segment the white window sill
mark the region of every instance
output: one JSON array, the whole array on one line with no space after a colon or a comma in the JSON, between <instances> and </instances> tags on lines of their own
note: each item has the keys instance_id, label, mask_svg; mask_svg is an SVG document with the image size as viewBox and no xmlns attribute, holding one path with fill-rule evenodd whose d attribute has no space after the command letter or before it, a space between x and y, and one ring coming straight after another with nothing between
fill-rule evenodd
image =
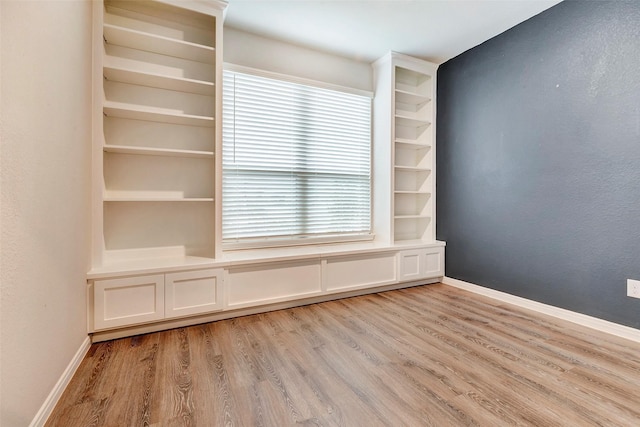
<instances>
[{"instance_id":1,"label":"white window sill","mask_svg":"<svg viewBox=\"0 0 640 427\"><path fill-rule=\"evenodd\" d=\"M358 255L375 252L395 251L395 250L445 246L445 242L435 241L414 241L407 243L391 245L377 241L316 245L296 246L228 251L224 252L222 259L232 266L261 263L319 258L331 256L341 256Z\"/></svg>"},{"instance_id":2,"label":"white window sill","mask_svg":"<svg viewBox=\"0 0 640 427\"><path fill-rule=\"evenodd\" d=\"M350 243L298 246L244 250L227 251L219 258L209 258L189 256L173 257L164 257L148 259L135 259L107 264L99 267L94 267L87 275L88 280L94 280L117 277L191 270L210 268L229 268L255 264L325 258L335 256L357 256L371 253L445 246L445 242L435 241L414 241L392 244L373 241Z\"/></svg>"}]
</instances>

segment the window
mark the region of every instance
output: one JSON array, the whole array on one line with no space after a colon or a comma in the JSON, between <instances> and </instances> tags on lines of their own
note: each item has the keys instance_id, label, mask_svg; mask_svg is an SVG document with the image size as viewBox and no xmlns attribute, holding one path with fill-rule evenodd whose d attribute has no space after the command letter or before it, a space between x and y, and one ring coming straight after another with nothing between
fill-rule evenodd
<instances>
[{"instance_id":1,"label":"window","mask_svg":"<svg viewBox=\"0 0 640 427\"><path fill-rule=\"evenodd\" d=\"M225 69L223 83L223 239L225 247L262 246L308 242L350 240L371 237L371 97Z\"/></svg>"}]
</instances>

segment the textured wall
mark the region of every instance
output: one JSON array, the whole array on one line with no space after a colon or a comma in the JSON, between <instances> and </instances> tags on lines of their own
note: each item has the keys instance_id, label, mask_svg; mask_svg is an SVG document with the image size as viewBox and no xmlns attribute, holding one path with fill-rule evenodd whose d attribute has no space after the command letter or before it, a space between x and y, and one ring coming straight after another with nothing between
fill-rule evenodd
<instances>
[{"instance_id":1,"label":"textured wall","mask_svg":"<svg viewBox=\"0 0 640 427\"><path fill-rule=\"evenodd\" d=\"M17 1L1 0L0 5L1 30L0 163L0 232L1 332L0 425L8 427L28 425L87 336L85 277L88 265L90 213L89 207L91 117L90 112L90 54L91 2L78 0L64 1Z\"/></svg>"},{"instance_id":2,"label":"textured wall","mask_svg":"<svg viewBox=\"0 0 640 427\"><path fill-rule=\"evenodd\" d=\"M437 238L447 242L447 276L634 327L640 327L640 300L626 297L626 278L640 279L640 2L607 1L589 2L566 1L440 66L438 75L437 164Z\"/></svg>"},{"instance_id":3,"label":"textured wall","mask_svg":"<svg viewBox=\"0 0 640 427\"><path fill-rule=\"evenodd\" d=\"M338 56L259 36L229 27L224 27L224 61L230 63L293 76L369 91L373 91L372 68L369 63Z\"/></svg>"}]
</instances>

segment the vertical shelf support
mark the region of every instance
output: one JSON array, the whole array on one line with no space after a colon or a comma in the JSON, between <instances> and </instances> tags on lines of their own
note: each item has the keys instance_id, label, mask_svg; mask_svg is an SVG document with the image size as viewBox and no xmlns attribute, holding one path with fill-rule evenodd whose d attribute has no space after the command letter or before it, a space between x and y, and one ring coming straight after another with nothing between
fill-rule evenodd
<instances>
[{"instance_id":1,"label":"vertical shelf support","mask_svg":"<svg viewBox=\"0 0 640 427\"><path fill-rule=\"evenodd\" d=\"M93 43L92 64L93 74L92 213L92 268L98 268L106 264L171 257L176 259L192 257L213 258L220 256L221 128L222 32L225 1L213 0L198 1L160 0L137 2L93 1Z\"/></svg>"},{"instance_id":2,"label":"vertical shelf support","mask_svg":"<svg viewBox=\"0 0 640 427\"><path fill-rule=\"evenodd\" d=\"M435 240L435 99L437 65L401 54L391 52L373 64L376 98L374 102L374 158L378 159L374 166L374 183L389 182L389 186L381 185L376 189L377 202L374 206L374 215L377 234L381 234L381 240L393 244L412 242L431 242Z\"/></svg>"}]
</instances>

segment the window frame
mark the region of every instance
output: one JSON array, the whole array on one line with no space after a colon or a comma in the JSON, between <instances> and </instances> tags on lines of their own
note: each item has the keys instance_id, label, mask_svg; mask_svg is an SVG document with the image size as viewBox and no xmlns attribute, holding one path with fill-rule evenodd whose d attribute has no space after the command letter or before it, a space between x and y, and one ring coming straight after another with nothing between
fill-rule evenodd
<instances>
[{"instance_id":1,"label":"window frame","mask_svg":"<svg viewBox=\"0 0 640 427\"><path fill-rule=\"evenodd\" d=\"M374 215L373 148L373 92L295 76L238 65L225 62L223 66L223 72L228 71L257 76L281 81L351 94L366 97L370 102L369 151L369 232L340 233L317 235L300 235L296 237L288 236L279 236L248 238L235 241L225 240L221 235L220 240L223 251L229 251L245 249L263 249L293 246L311 246L316 245L361 242L373 241L375 238L373 213ZM220 176L224 181L224 161L222 157L219 163L221 170ZM224 225L223 210L221 208L220 229L222 234ZM220 181L220 190L221 200L223 200L224 184ZM224 149L220 149L220 155L223 156ZM223 108L222 100L219 108ZM222 139L219 145L223 146ZM222 122L217 125L222 126Z\"/></svg>"}]
</instances>

